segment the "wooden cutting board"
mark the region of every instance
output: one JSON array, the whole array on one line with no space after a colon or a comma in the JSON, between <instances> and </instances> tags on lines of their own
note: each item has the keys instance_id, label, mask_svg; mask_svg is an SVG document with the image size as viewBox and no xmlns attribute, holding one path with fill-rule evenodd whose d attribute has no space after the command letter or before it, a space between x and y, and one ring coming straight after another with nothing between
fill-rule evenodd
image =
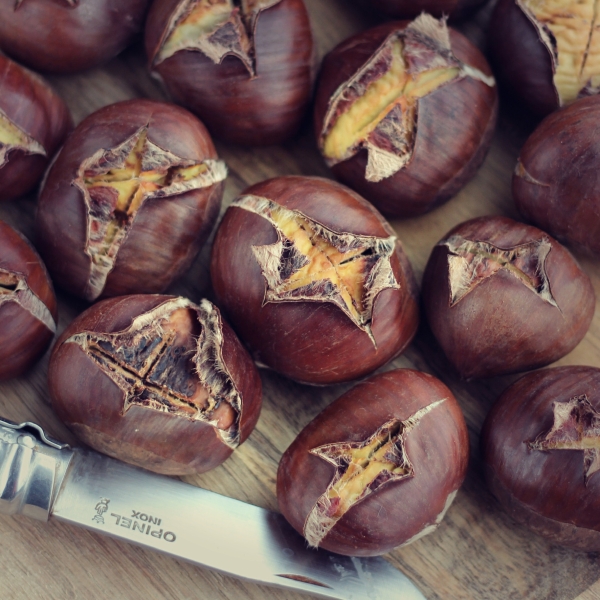
<instances>
[{"instance_id":1,"label":"wooden cutting board","mask_svg":"<svg viewBox=\"0 0 600 600\"><path fill-rule=\"evenodd\" d=\"M574 552L548 543L510 521L484 486L477 441L484 417L498 395L515 376L465 384L452 376L446 361L424 325L412 345L387 368L408 367L427 371L442 379L458 397L469 427L472 455L467 480L437 532L387 556L388 560L412 577L429 599L574 599L600 578L597 555ZM304 596L241 582L66 525L2 516L0 520L0 596L3 600L96 599L265 599L298 600ZM276 511L275 481L278 459L304 425L349 386L314 388L297 384L263 370L264 406L259 424L249 439L223 466L188 482ZM452 201L425 217L393 223L407 251L419 280L432 247L454 225L475 216L495 214L517 217L510 195L510 178L520 147L534 126L515 111L503 110L491 151L475 179ZM144 56L139 44L105 67L75 76L50 79L71 108L76 122L106 104L134 97L165 98L162 92L144 71ZM303 135L283 146L252 150L216 143L229 168L224 207L247 186L276 175L292 174L330 176L316 150L308 117ZM49 408L45 381L48 356L24 377L0 384L0 414L14 421L32 420L42 425L57 439L77 443ZM368 12L345 0L308 0L320 56L349 35L374 23ZM208 273L208 252L206 248L186 278L169 291L197 300L211 294ZM600 366L600 310L581 345L557 364ZM36 198L30 197L0 205L0 216L31 238ZM87 305L64 295L59 295L61 331ZM482 47L485 42L484 30L490 7L461 28ZM578 257L592 280L600 298L600 267L588 258ZM584 595L587 600L600 597L592 589Z\"/></svg>"}]
</instances>

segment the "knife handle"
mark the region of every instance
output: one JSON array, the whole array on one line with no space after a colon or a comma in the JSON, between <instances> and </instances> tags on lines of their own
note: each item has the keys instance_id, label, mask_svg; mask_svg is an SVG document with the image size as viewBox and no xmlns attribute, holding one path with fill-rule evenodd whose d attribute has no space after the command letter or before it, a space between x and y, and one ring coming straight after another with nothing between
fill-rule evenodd
<instances>
[{"instance_id":1,"label":"knife handle","mask_svg":"<svg viewBox=\"0 0 600 600\"><path fill-rule=\"evenodd\" d=\"M51 510L73 456L73 452L68 445L57 442L47 436L41 427L36 424L28 422L17 424L0 418L0 513L12 515L21 514L42 521L47 521Z\"/></svg>"}]
</instances>

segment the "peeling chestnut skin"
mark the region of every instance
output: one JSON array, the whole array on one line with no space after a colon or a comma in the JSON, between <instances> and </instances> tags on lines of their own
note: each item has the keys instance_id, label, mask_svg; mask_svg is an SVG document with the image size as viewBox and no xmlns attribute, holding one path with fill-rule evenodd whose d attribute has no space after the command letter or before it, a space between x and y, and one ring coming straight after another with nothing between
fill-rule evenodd
<instances>
[{"instance_id":1,"label":"peeling chestnut skin","mask_svg":"<svg viewBox=\"0 0 600 600\"><path fill-rule=\"evenodd\" d=\"M195 344L207 328L196 323L192 328L184 320L174 321L174 329L179 336L171 346L168 337L170 327L156 326L158 317L147 318L145 335L139 344L126 340L125 333L135 325L135 319L174 302L184 303L192 315L195 306L185 299L158 295L134 295L104 300L92 306L73 321L59 339L52 352L48 376L49 390L53 407L59 417L82 441L99 451L134 465L168 475L185 475L204 472L221 464L250 434L258 420L261 404L261 381L253 362L229 326L222 320L216 307L205 301L217 315L222 337L221 350L222 364L241 400L237 439L231 445L225 442L218 427L206 421L211 418L194 418L189 406L194 399L185 399L190 390L201 389L195 362ZM145 376L140 376L133 367L136 357L162 343L166 344L167 349ZM177 392L187 413L175 409L165 401L169 394L174 397ZM121 370L130 385L119 386L110 375ZM118 367L106 369L99 362L98 357ZM81 339L101 341L85 347ZM153 388L155 404L148 397ZM225 406L223 397L219 396L220 406ZM210 377L215 378L216 371L212 368Z\"/></svg>"},{"instance_id":2,"label":"peeling chestnut skin","mask_svg":"<svg viewBox=\"0 0 600 600\"><path fill-rule=\"evenodd\" d=\"M526 220L549 232L561 241L593 255L600 256L600 185L597 166L600 153L600 97L593 96L578 101L566 108L549 115L532 134L522 148L512 179L512 192L517 208Z\"/></svg>"},{"instance_id":3,"label":"peeling chestnut skin","mask_svg":"<svg viewBox=\"0 0 600 600\"><path fill-rule=\"evenodd\" d=\"M283 455L279 465L277 480L277 496L280 510L293 527L303 536L313 510L332 482L336 469L334 465L314 453L314 449L331 444L363 444L385 423L395 420L404 423L417 414L416 423L405 434L402 448L395 448L410 464L412 473L397 480L389 480L348 508L322 538L319 547L345 555L356 556L380 555L430 532L437 527L466 474L469 451L467 428L459 405L449 389L435 377L418 371L399 369L369 378L341 396L305 427Z\"/></svg>"},{"instance_id":4,"label":"peeling chestnut skin","mask_svg":"<svg viewBox=\"0 0 600 600\"><path fill-rule=\"evenodd\" d=\"M503 217L482 217L462 223L449 232L432 251L425 270L422 289L424 307L431 330L450 362L464 380L519 372L547 365L570 352L586 334L594 314L595 294L589 278L580 268L568 250L541 230ZM466 251L451 251L452 240L462 240L472 248ZM450 263L457 266L454 276L450 270Z\"/></svg>"},{"instance_id":5,"label":"peeling chestnut skin","mask_svg":"<svg viewBox=\"0 0 600 600\"><path fill-rule=\"evenodd\" d=\"M175 105L137 98L107 106L87 117L70 136L49 171L40 194L36 218L37 246L58 286L91 302L98 298L135 293L160 293L187 270L210 234L218 216L226 171L203 124L189 112ZM110 180L92 201L87 196L102 177L102 164L105 172L110 166L110 153L127 143L131 144L137 139L149 159L164 160L175 165L166 170L165 187L152 192L139 207L130 197L127 208L116 207L111 185L116 178L114 170L104 174ZM207 172L212 178L192 189L166 192L181 164L210 165ZM110 230L102 233L109 225L122 236L109 250ZM141 160L136 148L126 160ZM143 185L152 186L152 170ZM141 177L131 176L129 183L140 183ZM94 156L93 169L84 167ZM107 264L103 262L107 252L111 256ZM123 167L123 155L117 166Z\"/></svg>"},{"instance_id":6,"label":"peeling chestnut skin","mask_svg":"<svg viewBox=\"0 0 600 600\"><path fill-rule=\"evenodd\" d=\"M0 130L0 201L20 196L32 190L38 183L50 160L73 126L71 116L64 102L41 77L22 67L4 56L0 55L0 121L4 121L6 127L16 128L16 133L24 137L18 144L10 144L3 158L2 153L7 146L7 141Z\"/></svg>"},{"instance_id":7,"label":"peeling chestnut skin","mask_svg":"<svg viewBox=\"0 0 600 600\"><path fill-rule=\"evenodd\" d=\"M19 376L31 367L47 349L54 336L58 319L57 303L49 276L40 258L28 241L19 233L4 222L0 220L0 381Z\"/></svg>"},{"instance_id":8,"label":"peeling chestnut skin","mask_svg":"<svg viewBox=\"0 0 600 600\"><path fill-rule=\"evenodd\" d=\"M163 82L173 101L186 107L201 118L214 136L231 143L253 146L262 146L282 143L297 133L309 103L314 79L314 60L313 39L308 13L303 0L282 0L261 11L255 21L250 34L252 49L249 54L254 63L253 73L234 52L228 53L216 62L197 49L183 49L161 61L158 56L167 36L169 20L184 0L154 0L149 13L145 33L145 46L151 72Z\"/></svg>"},{"instance_id":9,"label":"peeling chestnut skin","mask_svg":"<svg viewBox=\"0 0 600 600\"><path fill-rule=\"evenodd\" d=\"M563 406L572 399L585 396L591 407L587 409L592 414L600 409L600 370L592 367L571 366L547 369L528 374L507 389L497 400L484 423L481 439L481 446L488 486L505 510L513 519L554 543L588 552L600 550L600 478L596 472L585 481L584 450L575 448L539 450L532 446L539 437L543 437L553 428L555 407ZM586 432L586 421L581 421L582 431ZM596 437L594 449L600 446Z\"/></svg>"},{"instance_id":10,"label":"peeling chestnut skin","mask_svg":"<svg viewBox=\"0 0 600 600\"><path fill-rule=\"evenodd\" d=\"M417 101L417 113L412 156L403 168L378 181L369 181L366 176L369 152L364 147L352 156L330 167L334 176L370 201L387 217L406 218L417 216L430 211L452 198L472 179L484 160L491 143L497 119L498 97L496 86L468 76L464 76L441 86ZM317 140L321 137L329 106L340 86L351 79L375 54L389 36L396 31L403 31L412 23L408 21L397 21L383 24L352 36L337 46L324 58L318 81L314 113L314 123ZM448 28L452 54L462 63L476 70L493 81L492 72L483 54L464 36L452 28Z\"/></svg>"},{"instance_id":11,"label":"peeling chestnut skin","mask_svg":"<svg viewBox=\"0 0 600 600\"><path fill-rule=\"evenodd\" d=\"M450 19L461 19L469 14L484 2L484 0L373 0L372 4L379 10L394 18L406 19L416 17L423 12L426 12L440 18L447 15Z\"/></svg>"},{"instance_id":12,"label":"peeling chestnut skin","mask_svg":"<svg viewBox=\"0 0 600 600\"><path fill-rule=\"evenodd\" d=\"M72 73L93 67L108 61L129 45L142 28L149 0L41 0L0 0L0 49L16 60L38 71L53 73Z\"/></svg>"},{"instance_id":13,"label":"peeling chestnut skin","mask_svg":"<svg viewBox=\"0 0 600 600\"><path fill-rule=\"evenodd\" d=\"M267 286L259 264L254 256L253 248L274 244L278 238L274 226L263 217L236 206L230 206L217 230L211 256L211 278L218 301L239 336L250 349L256 361L300 382L322 385L352 380L367 375L399 354L412 340L418 325L417 289L411 267L399 241L392 244L390 258L391 270L398 285L396 289L383 289L375 296L370 326L375 344L366 331L358 327L340 307L333 303L317 298L301 301L264 302L267 292ZM289 176L271 179L248 188L241 197L251 195L266 198L288 209L297 211L334 231L387 238L394 233L390 226L368 202L344 186L322 178Z\"/></svg>"}]
</instances>

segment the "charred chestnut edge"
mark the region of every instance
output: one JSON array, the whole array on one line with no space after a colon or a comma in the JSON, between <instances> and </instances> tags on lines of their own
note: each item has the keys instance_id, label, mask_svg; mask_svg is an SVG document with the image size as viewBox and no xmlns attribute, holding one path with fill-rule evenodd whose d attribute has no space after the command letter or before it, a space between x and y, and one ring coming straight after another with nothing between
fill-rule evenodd
<instances>
[{"instance_id":1,"label":"charred chestnut edge","mask_svg":"<svg viewBox=\"0 0 600 600\"><path fill-rule=\"evenodd\" d=\"M181 308L195 311L198 321L202 328L202 332L197 341L197 350L193 360L196 366L196 373L201 384L207 388L211 396L221 398L230 405L236 413L236 421L226 430L219 429L215 421L201 419L202 412L198 409L197 418L190 418L212 426L226 445L234 450L240 443L240 434L243 405L242 398L237 386L226 365L222 355L223 337L222 319L218 308L205 298L197 305L185 298L179 297L166 300L150 310L133 318L132 323L127 329L107 335L114 335L140 329L150 322L167 318L175 311ZM103 333L87 330L73 334L62 343L64 344L75 343L87 354L86 347L90 338ZM123 391L113 375L102 369L105 374ZM231 383L231 390L227 390L227 380ZM174 414L178 417L190 419L185 415ZM124 413L128 410L124 407Z\"/></svg>"}]
</instances>

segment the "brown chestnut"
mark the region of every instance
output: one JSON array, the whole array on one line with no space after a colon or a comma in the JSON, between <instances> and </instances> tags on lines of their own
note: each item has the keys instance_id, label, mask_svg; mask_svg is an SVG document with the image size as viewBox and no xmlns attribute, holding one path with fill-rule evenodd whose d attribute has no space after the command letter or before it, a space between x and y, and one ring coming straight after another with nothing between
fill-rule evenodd
<instances>
[{"instance_id":1,"label":"brown chestnut","mask_svg":"<svg viewBox=\"0 0 600 600\"><path fill-rule=\"evenodd\" d=\"M481 443L488 485L503 507L512 518L553 542L584 551L600 551L600 428L600 369L589 367L560 367L528 374L507 389L495 403L484 424Z\"/></svg>"},{"instance_id":2,"label":"brown chestnut","mask_svg":"<svg viewBox=\"0 0 600 600\"><path fill-rule=\"evenodd\" d=\"M18 376L31 367L47 349L56 331L58 316L57 304L52 285L42 261L26 239L4 222L0 220L0 380Z\"/></svg>"},{"instance_id":3,"label":"brown chestnut","mask_svg":"<svg viewBox=\"0 0 600 600\"><path fill-rule=\"evenodd\" d=\"M343 395L306 426L281 458L277 478L277 496L280 510L293 527L307 539L309 545L352 556L369 556L383 554L398 546L407 544L435 530L443 518L466 474L469 450L467 429L460 407L449 389L435 377L416 371L399 369L369 378Z\"/></svg>"},{"instance_id":4,"label":"brown chestnut","mask_svg":"<svg viewBox=\"0 0 600 600\"><path fill-rule=\"evenodd\" d=\"M233 332L223 320L217 307L205 299L197 306L185 298L153 295L135 295L105 300L94 305L77 318L61 336L52 352L49 369L49 389L54 410L69 428L84 442L99 451L129 463L164 474L181 475L204 472L221 464L249 436L258 419L261 403L261 382L253 362Z\"/></svg>"},{"instance_id":5,"label":"brown chestnut","mask_svg":"<svg viewBox=\"0 0 600 600\"><path fill-rule=\"evenodd\" d=\"M0 200L10 199L24 194L30 191L37 185L54 153L62 143L73 125L68 109L62 100L42 78L0 55Z\"/></svg>"},{"instance_id":6,"label":"brown chestnut","mask_svg":"<svg viewBox=\"0 0 600 600\"><path fill-rule=\"evenodd\" d=\"M388 216L409 217L427 212L455 195L473 176L481 164L490 145L497 114L497 93L494 79L485 58L475 46L459 33L447 27L445 22L424 14L413 21L388 23L357 34L339 45L324 58L315 104L315 128L319 149L336 177L360 193Z\"/></svg>"},{"instance_id":7,"label":"brown chestnut","mask_svg":"<svg viewBox=\"0 0 600 600\"><path fill-rule=\"evenodd\" d=\"M36 218L38 247L57 285L91 302L102 296L112 296L140 292L161 292L187 270L210 233L218 216L226 171L225 164L219 160L211 139L203 124L187 111L174 105L139 99L110 105L87 117L68 139L48 173L41 191Z\"/></svg>"},{"instance_id":8,"label":"brown chestnut","mask_svg":"<svg viewBox=\"0 0 600 600\"><path fill-rule=\"evenodd\" d=\"M257 361L297 381L316 384L327 384L351 380L367 375L399 354L410 343L418 324L417 290L411 267L391 227L369 203L344 186L324 179L305 177L279 177L252 186L229 207L217 231L212 251L211 278L220 305L242 339L250 348Z\"/></svg>"},{"instance_id":9,"label":"brown chestnut","mask_svg":"<svg viewBox=\"0 0 600 600\"><path fill-rule=\"evenodd\" d=\"M528 139L521 151L512 180L512 193L518 209L524 217L562 241L600 257L600 182L598 178L598 157L600 153L600 97L594 96L579 100L570 106L548 116Z\"/></svg>"},{"instance_id":10,"label":"brown chestnut","mask_svg":"<svg viewBox=\"0 0 600 600\"><path fill-rule=\"evenodd\" d=\"M425 12L438 18L447 17L451 19L458 19L466 17L474 10L485 2L485 0L372 0L372 6L392 17L404 19L414 18Z\"/></svg>"},{"instance_id":11,"label":"brown chestnut","mask_svg":"<svg viewBox=\"0 0 600 600\"><path fill-rule=\"evenodd\" d=\"M151 71L162 80L174 101L185 106L205 121L212 134L230 142L249 145L263 145L280 143L296 133L309 102L313 75L313 41L308 14L303 0L168 0L154 0L147 20L145 44Z\"/></svg>"},{"instance_id":12,"label":"brown chestnut","mask_svg":"<svg viewBox=\"0 0 600 600\"><path fill-rule=\"evenodd\" d=\"M498 76L530 110L542 116L572 102L580 97L598 93L600 84L600 45L595 32L597 25L597 0L499 0L490 22L489 35L490 48Z\"/></svg>"},{"instance_id":13,"label":"brown chestnut","mask_svg":"<svg viewBox=\"0 0 600 600\"><path fill-rule=\"evenodd\" d=\"M0 48L10 56L38 71L57 73L70 73L87 69L108 61L119 53L132 42L136 34L141 30L149 0L0 0Z\"/></svg>"},{"instance_id":14,"label":"brown chestnut","mask_svg":"<svg viewBox=\"0 0 600 600\"><path fill-rule=\"evenodd\" d=\"M465 222L452 229L434 248L425 269L422 289L425 311L432 331L447 357L464 379L486 377L523 371L546 365L560 358L572 350L584 336L590 325L595 310L595 294L589 278L580 268L568 250L541 230L503 217L482 217Z\"/></svg>"}]
</instances>

